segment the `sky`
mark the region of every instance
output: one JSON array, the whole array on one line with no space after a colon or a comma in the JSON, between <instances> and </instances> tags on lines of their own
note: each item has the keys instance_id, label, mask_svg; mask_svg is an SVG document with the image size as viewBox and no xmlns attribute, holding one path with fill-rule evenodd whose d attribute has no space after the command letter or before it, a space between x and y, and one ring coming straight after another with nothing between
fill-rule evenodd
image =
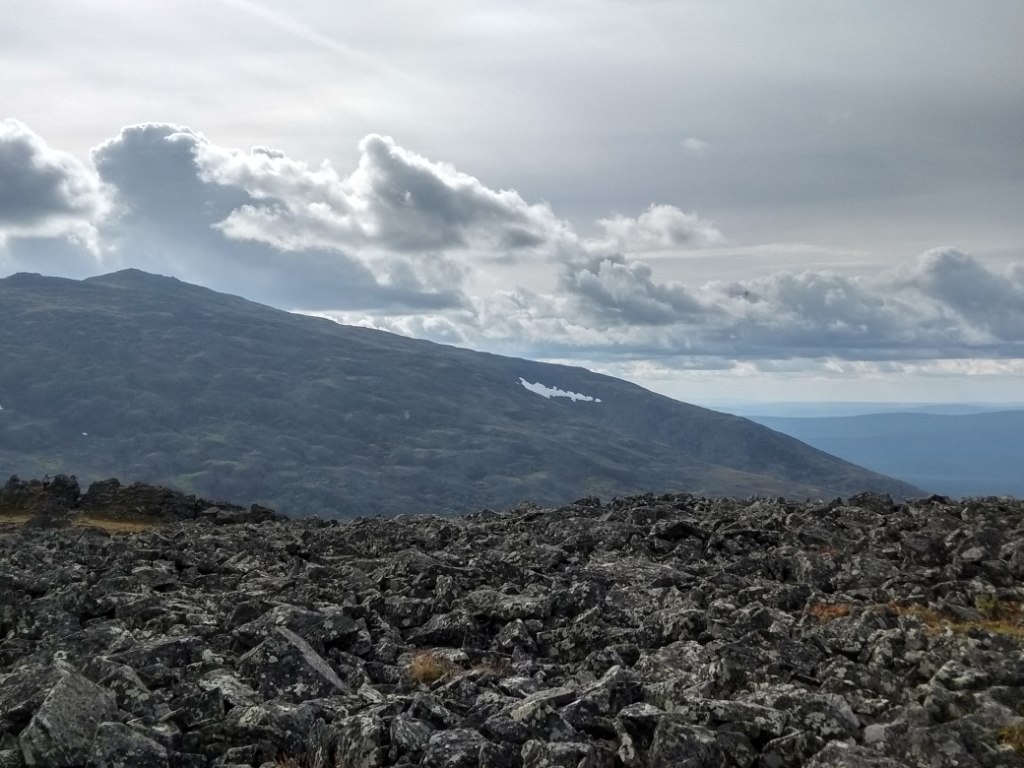
<instances>
[{"instance_id":1,"label":"sky","mask_svg":"<svg viewBox=\"0 0 1024 768\"><path fill-rule=\"evenodd\" d=\"M681 400L712 406L768 401L1020 402L1024 362L1024 4L1016 0L974 2L850 0L609 0L340 4L323 0L156 0L5 0L0 18L0 277L23 271L80 278L134 266L280 307L475 349L583 366L622 377Z\"/></svg>"}]
</instances>

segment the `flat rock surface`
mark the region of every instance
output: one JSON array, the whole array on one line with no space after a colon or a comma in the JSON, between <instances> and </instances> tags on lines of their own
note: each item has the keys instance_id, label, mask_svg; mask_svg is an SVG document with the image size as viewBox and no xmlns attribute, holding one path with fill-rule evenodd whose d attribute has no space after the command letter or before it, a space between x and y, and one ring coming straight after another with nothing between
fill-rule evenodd
<instances>
[{"instance_id":1,"label":"flat rock surface","mask_svg":"<svg viewBox=\"0 0 1024 768\"><path fill-rule=\"evenodd\" d=\"M956 501L938 497L902 503L875 494L822 503L645 495L603 503L589 498L555 510L525 505L459 517L285 521L267 512L231 508L231 521L190 505L152 529L126 533L79 527L0 523L0 766L100 766L372 768L398 766L521 768L592 767L780 768L784 766L911 768L1024 766L1024 502L997 498ZM92 512L102 514L104 498L123 509L126 491L112 484L93 495Z\"/></svg>"}]
</instances>

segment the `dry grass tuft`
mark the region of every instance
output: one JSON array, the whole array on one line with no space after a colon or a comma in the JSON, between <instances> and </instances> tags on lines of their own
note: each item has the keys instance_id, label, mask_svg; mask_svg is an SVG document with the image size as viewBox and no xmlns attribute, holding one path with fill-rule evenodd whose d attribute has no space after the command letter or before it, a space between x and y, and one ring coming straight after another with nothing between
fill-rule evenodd
<instances>
[{"instance_id":1,"label":"dry grass tuft","mask_svg":"<svg viewBox=\"0 0 1024 768\"><path fill-rule=\"evenodd\" d=\"M998 733L1000 742L1008 746L1015 752L1024 754L1024 723L1017 723L1019 724L1004 727Z\"/></svg>"},{"instance_id":2,"label":"dry grass tuft","mask_svg":"<svg viewBox=\"0 0 1024 768\"><path fill-rule=\"evenodd\" d=\"M414 682L429 685L444 677L456 673L460 668L447 658L437 652L429 650L422 650L415 653L409 663L409 675Z\"/></svg>"},{"instance_id":3,"label":"dry grass tuft","mask_svg":"<svg viewBox=\"0 0 1024 768\"><path fill-rule=\"evenodd\" d=\"M1024 642L1024 604L1018 601L999 601L995 604L989 604L985 611L986 618L976 621L963 621L942 614L930 608L917 604L890 602L886 606L898 615L910 615L919 619L931 633L938 634L948 629L955 633L966 633L976 630L1009 637L1015 640Z\"/></svg>"},{"instance_id":4,"label":"dry grass tuft","mask_svg":"<svg viewBox=\"0 0 1024 768\"><path fill-rule=\"evenodd\" d=\"M159 529L163 527L163 523L153 520L131 520L113 519L92 515L78 515L72 520L72 525L76 527L85 527L98 528L111 533L140 533Z\"/></svg>"},{"instance_id":5,"label":"dry grass tuft","mask_svg":"<svg viewBox=\"0 0 1024 768\"><path fill-rule=\"evenodd\" d=\"M504 660L486 660L478 663L472 667L472 671L482 674L495 676L500 678L506 676L509 672L510 666L508 661Z\"/></svg>"},{"instance_id":6,"label":"dry grass tuft","mask_svg":"<svg viewBox=\"0 0 1024 768\"><path fill-rule=\"evenodd\" d=\"M838 604L816 603L808 607L807 613L818 622L822 624L827 623L850 614L852 608L847 604Z\"/></svg>"}]
</instances>

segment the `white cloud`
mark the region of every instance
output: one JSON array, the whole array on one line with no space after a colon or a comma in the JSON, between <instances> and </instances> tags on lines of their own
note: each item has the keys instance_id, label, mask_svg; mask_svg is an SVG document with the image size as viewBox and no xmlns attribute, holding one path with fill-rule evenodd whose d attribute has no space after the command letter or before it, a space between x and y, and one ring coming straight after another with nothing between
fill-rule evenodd
<instances>
[{"instance_id":1,"label":"white cloud","mask_svg":"<svg viewBox=\"0 0 1024 768\"><path fill-rule=\"evenodd\" d=\"M279 306L308 309L359 307L399 311L433 309L463 305L463 269L439 253L416 259L377 245L357 230L361 226L343 182L328 164L315 170L276 151L260 148L248 153L216 145L191 129L171 124L145 124L125 128L118 137L102 144L92 153L99 173L116 191L121 214L104 232L113 259L121 264L151 268ZM345 231L346 215L352 226Z\"/></svg>"},{"instance_id":2,"label":"white cloud","mask_svg":"<svg viewBox=\"0 0 1024 768\"><path fill-rule=\"evenodd\" d=\"M263 151L246 154L203 145L198 157L206 179L247 191L255 200L233 211L218 227L231 238L263 241L286 250L309 248L369 248L397 252L471 251L484 258L514 258L547 253L561 241L576 239L567 224L557 219L547 204L528 204L515 190L491 190L474 177L459 171L449 164L434 162L401 147L388 137L370 134L360 144L359 166L344 179L327 163L315 170L281 155Z\"/></svg>"},{"instance_id":3,"label":"white cloud","mask_svg":"<svg viewBox=\"0 0 1024 768\"><path fill-rule=\"evenodd\" d=\"M706 142L700 139L693 137L687 137L681 143L681 145L686 152L695 155L704 155L710 145Z\"/></svg>"},{"instance_id":4,"label":"white cloud","mask_svg":"<svg viewBox=\"0 0 1024 768\"><path fill-rule=\"evenodd\" d=\"M686 213L674 206L651 204L646 211L635 218L619 215L601 219L597 222L604 232L604 236L594 241L592 245L631 252L670 250L719 244L725 240L714 224L701 218L695 213Z\"/></svg>"},{"instance_id":5,"label":"white cloud","mask_svg":"<svg viewBox=\"0 0 1024 768\"><path fill-rule=\"evenodd\" d=\"M0 124L0 230L22 234L41 232L51 234L96 218L104 209L104 195L96 174L70 155L53 149L39 136L22 123L14 119L5 119Z\"/></svg>"},{"instance_id":6,"label":"white cloud","mask_svg":"<svg viewBox=\"0 0 1024 768\"><path fill-rule=\"evenodd\" d=\"M720 230L703 218L670 205L653 205L634 218L617 214L600 220L601 237L584 240L545 203L531 203L514 190L496 190L449 164L433 161L375 133L360 142L357 164L346 174L326 162L314 167L265 146L246 151L214 144L199 133L171 123L129 126L93 151L94 169L51 148L22 124L7 120L0 148L5 177L0 223L7 228L0 270L30 269L74 275L127 266L148 269L287 308L295 308L409 335L525 356L660 361L678 368L728 368L736 360L791 360L884 361L946 359L1009 359L1024 354L1024 263L998 269L954 248L927 251L913 265L862 275L847 263L844 273L824 269L776 271L730 282L686 279L694 251L706 259L726 254ZM93 233L91 243L73 239L79 230ZM673 280L662 275L674 263ZM759 259L756 246L745 259Z\"/></svg>"},{"instance_id":7,"label":"white cloud","mask_svg":"<svg viewBox=\"0 0 1024 768\"><path fill-rule=\"evenodd\" d=\"M44 271L55 268L62 274L79 278L93 273L101 261L96 224L108 211L107 193L94 170L72 156L51 147L26 125L14 119L0 121L0 271Z\"/></svg>"},{"instance_id":8,"label":"white cloud","mask_svg":"<svg viewBox=\"0 0 1024 768\"><path fill-rule=\"evenodd\" d=\"M520 354L524 345L533 356L613 360L660 359L675 368L721 368L736 360L762 361L799 359L871 362L943 359L1014 358L1024 354L1022 264L999 272L960 252L945 250L924 253L913 267L892 269L872 276L846 276L828 272L786 272L744 281L713 282L692 286L677 282L658 282L649 266L623 256L563 264L558 294L508 290L474 300L475 312L451 318L468 344Z\"/></svg>"}]
</instances>

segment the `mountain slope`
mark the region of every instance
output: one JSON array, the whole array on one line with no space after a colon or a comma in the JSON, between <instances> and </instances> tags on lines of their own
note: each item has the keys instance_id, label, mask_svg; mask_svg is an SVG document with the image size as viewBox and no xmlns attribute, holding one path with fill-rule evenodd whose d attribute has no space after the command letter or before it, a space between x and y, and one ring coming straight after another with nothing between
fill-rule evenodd
<instances>
[{"instance_id":1,"label":"mountain slope","mask_svg":"<svg viewBox=\"0 0 1024 768\"><path fill-rule=\"evenodd\" d=\"M30 476L67 471L85 480L112 475L172 485L209 497L234 497L269 504L291 514L355 515L382 512L450 511L507 505L523 499L555 504L588 494L623 494L647 488L676 489L712 495L828 496L872 489L905 496L918 490L834 458L747 420L673 401L626 382L580 369L474 352L288 313L163 277L130 270L80 282L21 274L0 281L0 469ZM544 397L524 387L523 381L594 398Z\"/></svg>"},{"instance_id":2,"label":"mountain slope","mask_svg":"<svg viewBox=\"0 0 1024 768\"><path fill-rule=\"evenodd\" d=\"M833 454L926 487L936 492L954 496L1003 495L1024 496L1024 410L953 415L918 413L889 413L842 417L751 417L756 421Z\"/></svg>"}]
</instances>

